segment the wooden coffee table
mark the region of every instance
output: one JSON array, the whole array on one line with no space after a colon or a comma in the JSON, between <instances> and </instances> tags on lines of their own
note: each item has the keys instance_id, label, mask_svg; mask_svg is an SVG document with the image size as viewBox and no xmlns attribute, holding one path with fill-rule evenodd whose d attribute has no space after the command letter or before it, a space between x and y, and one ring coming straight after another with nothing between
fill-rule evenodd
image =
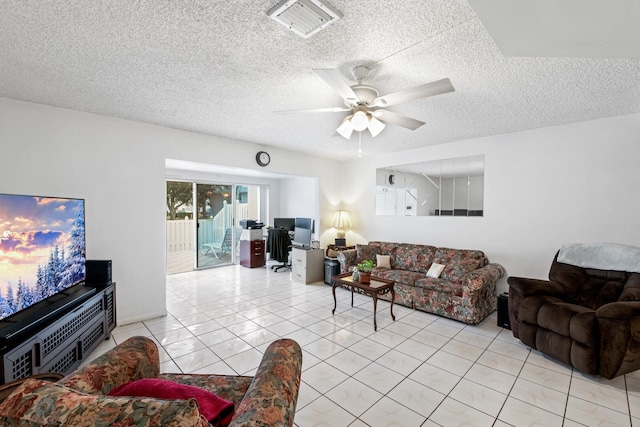
<instances>
[{"instance_id":1,"label":"wooden coffee table","mask_svg":"<svg viewBox=\"0 0 640 427\"><path fill-rule=\"evenodd\" d=\"M334 307L331 314L335 314L337 303L335 290L337 286L342 286L350 289L352 294L351 305L353 308L353 297L354 291L363 294L371 296L373 300L374 324L374 331L377 331L376 313L377 309L377 296L391 292L391 300L390 311L393 321L395 321L395 317L393 313L393 307L395 296L394 281L392 280L371 276L370 283L362 283L353 280L352 273L344 273L332 277L332 289L334 301Z\"/></svg>"}]
</instances>

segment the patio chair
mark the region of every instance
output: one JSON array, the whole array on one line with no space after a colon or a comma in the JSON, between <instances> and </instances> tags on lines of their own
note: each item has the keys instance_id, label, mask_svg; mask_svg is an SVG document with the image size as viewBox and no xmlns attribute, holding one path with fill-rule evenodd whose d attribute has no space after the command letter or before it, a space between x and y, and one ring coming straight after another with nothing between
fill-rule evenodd
<instances>
[{"instance_id":1,"label":"patio chair","mask_svg":"<svg viewBox=\"0 0 640 427\"><path fill-rule=\"evenodd\" d=\"M229 226L225 231L224 237L221 241L212 243L205 243L201 245L202 249L201 248L202 255L206 255L211 251L215 257L215 258L219 259L221 254L224 254L228 249L228 242L230 242L232 233L232 230Z\"/></svg>"},{"instance_id":2,"label":"patio chair","mask_svg":"<svg viewBox=\"0 0 640 427\"><path fill-rule=\"evenodd\" d=\"M222 241L218 242L202 244L202 254L205 255L212 252L215 257L219 260L221 254L230 253L233 248L232 239L232 228L228 227L225 231ZM238 245L241 233L241 229L236 229L236 246Z\"/></svg>"},{"instance_id":3,"label":"patio chair","mask_svg":"<svg viewBox=\"0 0 640 427\"><path fill-rule=\"evenodd\" d=\"M236 234L235 245L232 244L232 239L231 228L227 229L222 243L222 247L223 253L229 252L230 254L234 247L238 247L242 231L242 228L237 227L236 230Z\"/></svg>"}]
</instances>

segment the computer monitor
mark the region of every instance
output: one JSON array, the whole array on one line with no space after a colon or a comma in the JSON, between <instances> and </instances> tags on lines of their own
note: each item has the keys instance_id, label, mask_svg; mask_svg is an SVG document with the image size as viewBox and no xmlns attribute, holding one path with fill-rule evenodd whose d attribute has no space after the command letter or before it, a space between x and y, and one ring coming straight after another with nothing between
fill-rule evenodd
<instances>
[{"instance_id":1,"label":"computer monitor","mask_svg":"<svg viewBox=\"0 0 640 427\"><path fill-rule=\"evenodd\" d=\"M294 236L292 242L293 246L304 247L310 247L311 245L312 230L310 229L299 227L295 227Z\"/></svg>"},{"instance_id":2,"label":"computer monitor","mask_svg":"<svg viewBox=\"0 0 640 427\"><path fill-rule=\"evenodd\" d=\"M295 220L295 227L298 228L303 228L308 229L313 231L314 229L314 220L311 218L304 218L296 217Z\"/></svg>"},{"instance_id":3,"label":"computer monitor","mask_svg":"<svg viewBox=\"0 0 640 427\"><path fill-rule=\"evenodd\" d=\"M274 218L274 228L280 228L284 229L288 231L294 231L295 227L295 218Z\"/></svg>"}]
</instances>

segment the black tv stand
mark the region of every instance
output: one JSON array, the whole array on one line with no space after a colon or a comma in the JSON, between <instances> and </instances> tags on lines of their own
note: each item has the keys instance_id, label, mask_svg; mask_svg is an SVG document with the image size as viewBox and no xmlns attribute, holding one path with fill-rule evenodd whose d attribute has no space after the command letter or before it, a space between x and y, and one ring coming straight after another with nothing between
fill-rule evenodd
<instances>
[{"instance_id":1,"label":"black tv stand","mask_svg":"<svg viewBox=\"0 0 640 427\"><path fill-rule=\"evenodd\" d=\"M8 319L0 321L0 376L1 384L39 373L51 372L68 373L77 368L84 359L103 339L107 338L116 325L115 304L115 283L105 285L79 284L44 300Z\"/></svg>"},{"instance_id":2,"label":"black tv stand","mask_svg":"<svg viewBox=\"0 0 640 427\"><path fill-rule=\"evenodd\" d=\"M37 327L47 322L69 308L77 305L95 293L96 289L92 287L85 286L81 284L54 295L11 317L0 321L0 350L13 344L21 338Z\"/></svg>"}]
</instances>

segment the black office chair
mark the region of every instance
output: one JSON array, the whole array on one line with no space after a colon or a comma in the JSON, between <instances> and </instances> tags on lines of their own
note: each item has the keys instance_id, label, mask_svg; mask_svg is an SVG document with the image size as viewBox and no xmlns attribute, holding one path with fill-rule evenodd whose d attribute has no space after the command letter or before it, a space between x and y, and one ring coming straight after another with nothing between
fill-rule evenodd
<instances>
[{"instance_id":1,"label":"black office chair","mask_svg":"<svg viewBox=\"0 0 640 427\"><path fill-rule=\"evenodd\" d=\"M268 230L267 243L267 250L270 254L271 259L282 263L278 265L272 265L271 268L277 272L281 270L291 270L290 252L291 248L291 240L288 231L282 228L272 228Z\"/></svg>"}]
</instances>

